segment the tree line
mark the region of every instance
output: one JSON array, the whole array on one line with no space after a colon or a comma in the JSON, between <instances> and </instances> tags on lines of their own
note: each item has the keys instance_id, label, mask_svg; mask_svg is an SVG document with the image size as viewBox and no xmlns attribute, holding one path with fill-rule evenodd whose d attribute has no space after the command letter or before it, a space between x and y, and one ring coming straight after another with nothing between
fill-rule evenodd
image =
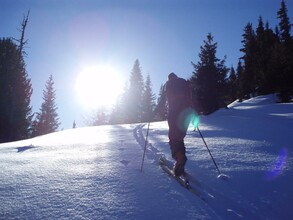
<instances>
[{"instance_id":1,"label":"tree line","mask_svg":"<svg viewBox=\"0 0 293 220\"><path fill-rule=\"evenodd\" d=\"M193 101L194 107L199 114L209 114L223 107L227 108L228 104L236 100L240 101L255 96L276 93L280 102L291 102L293 94L293 39L291 35L291 29L292 25L289 20L288 13L285 1L282 0L280 9L277 13L277 17L279 22L274 31L269 26L268 20L264 25L261 15L259 18L258 25L255 31L250 21L244 28L241 51L244 55L239 60L236 71L232 65L230 69L225 65L226 57L219 59L216 54L218 45L210 32L200 49L199 56L199 61L196 63L190 62L194 70L190 78ZM143 87L143 82L139 65L139 61L136 61L131 73L129 89L125 92L117 111L115 111L114 116L119 115L120 121L114 118L112 122L130 123L135 122L144 122L157 119L166 120L167 110L167 106L158 113L157 117L150 113L155 109L154 99L154 95ZM162 85L159 92L157 103L161 100L164 95L164 86ZM150 87L150 80L146 85Z\"/></svg>"},{"instance_id":2,"label":"tree line","mask_svg":"<svg viewBox=\"0 0 293 220\"><path fill-rule=\"evenodd\" d=\"M31 104L30 103L33 91L31 81L27 73L24 58L26 56L25 47L27 43L25 39L25 30L28 23L29 11L22 21L20 31L21 35L19 39L9 38L1 38L0 41L0 143L23 139L45 134L56 131L60 123L57 112L57 107L55 101L55 94L53 78L51 74L43 91L43 102L39 112L33 113Z\"/></svg>"},{"instance_id":3,"label":"tree line","mask_svg":"<svg viewBox=\"0 0 293 220\"><path fill-rule=\"evenodd\" d=\"M254 29L252 23L248 23L244 28L241 51L243 55L239 60L236 71L232 65L229 69L226 65L226 57L219 59L216 54L218 45L210 32L200 48L198 63L191 62L193 69L190 80L194 106L198 113L209 114L236 100L242 101L253 96L277 93L280 102L291 102L293 93L293 39L291 35L291 29L292 25L289 18L286 3L282 0L277 16L279 22L275 29L270 28L268 21L264 24L262 17L259 17L258 26ZM49 133L57 130L60 125L55 100L56 92L53 87L54 83L52 74L47 80L43 93L43 102L38 113L33 113L30 104L30 99L33 92L31 82L26 71L24 59L25 53L24 48L27 42L24 38L25 28L28 21L28 12L21 25L21 36L19 40L8 38L0 38L0 142L7 142ZM92 120L91 125L147 122L155 120L165 120L167 113L167 104L156 116L152 113L164 95L164 85L162 84L157 98L153 92L151 79L149 73L144 80L139 60L137 58L130 73L129 82L125 87L124 91L117 101L110 114L101 111L97 112Z\"/></svg>"},{"instance_id":4,"label":"tree line","mask_svg":"<svg viewBox=\"0 0 293 220\"><path fill-rule=\"evenodd\" d=\"M278 26L276 26L274 32L270 27L267 21L264 25L262 17L259 17L258 25L256 29L254 30L251 23L247 24L244 29L243 40L242 39L243 47L241 50L244 54L239 61L237 69L238 82L235 82L239 88L238 93L238 98L241 99L245 98L251 94L254 95L260 95L272 93L277 93L281 102L287 102L291 101L293 81L293 43L291 33L292 24L290 22L287 12L287 8L284 0L281 3L281 7L277 13L277 17L279 21Z\"/></svg>"},{"instance_id":5,"label":"tree line","mask_svg":"<svg viewBox=\"0 0 293 220\"><path fill-rule=\"evenodd\" d=\"M286 5L284 0L282 0L280 9L277 13L277 17L279 22L274 31L269 26L268 20L264 25L261 15L259 18L257 28L253 29L252 23L249 22L244 28L241 51L243 55L239 60L236 71L233 66L228 69L225 64L225 59L219 59L216 57L217 43L213 41L212 35L208 34L207 38L200 50L199 56L200 60L197 64L192 63L194 70L191 78L195 107L200 113L207 114L211 113L220 108L237 99L241 102L244 99L259 95L264 95L274 93L278 95L280 102L291 102L293 94L293 40L291 34L291 29L292 25L289 19Z\"/></svg>"}]
</instances>

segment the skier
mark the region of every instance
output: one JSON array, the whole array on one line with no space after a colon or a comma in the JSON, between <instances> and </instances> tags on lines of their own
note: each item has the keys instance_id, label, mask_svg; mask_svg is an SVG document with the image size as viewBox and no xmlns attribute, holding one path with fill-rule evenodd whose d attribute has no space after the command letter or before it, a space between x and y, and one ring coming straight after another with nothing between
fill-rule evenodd
<instances>
[{"instance_id":1,"label":"skier","mask_svg":"<svg viewBox=\"0 0 293 220\"><path fill-rule=\"evenodd\" d=\"M180 176L185 174L184 167L187 161L186 152L184 141L189 124L194 112L192 108L192 102L190 84L189 82L182 78L180 78L173 72L168 75L168 79L165 85L165 92L156 109L154 113L158 113L165 105L166 101L168 102L168 121L169 131L168 133L170 149L171 149L172 157L176 160L173 170L175 176Z\"/></svg>"}]
</instances>

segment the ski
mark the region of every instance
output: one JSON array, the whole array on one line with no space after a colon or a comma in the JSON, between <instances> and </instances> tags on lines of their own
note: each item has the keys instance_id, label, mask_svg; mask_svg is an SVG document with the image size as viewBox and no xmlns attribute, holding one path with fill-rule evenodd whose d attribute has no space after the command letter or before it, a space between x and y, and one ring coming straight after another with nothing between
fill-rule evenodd
<instances>
[{"instance_id":1,"label":"ski","mask_svg":"<svg viewBox=\"0 0 293 220\"><path fill-rule=\"evenodd\" d=\"M171 162L161 157L159 161L160 166L164 172L165 172L170 176L176 180L179 184L185 188L190 192L198 197L205 202L206 202L206 200L203 196L201 190L192 185L191 177L190 175L186 173L185 175L179 176L175 176L173 170Z\"/></svg>"}]
</instances>

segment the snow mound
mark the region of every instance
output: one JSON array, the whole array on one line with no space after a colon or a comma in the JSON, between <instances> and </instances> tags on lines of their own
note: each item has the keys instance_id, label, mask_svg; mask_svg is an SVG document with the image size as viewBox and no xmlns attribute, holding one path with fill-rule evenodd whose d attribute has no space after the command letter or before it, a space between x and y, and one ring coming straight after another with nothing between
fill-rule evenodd
<instances>
[{"instance_id":1,"label":"snow mound","mask_svg":"<svg viewBox=\"0 0 293 220\"><path fill-rule=\"evenodd\" d=\"M239 102L239 100L237 100L228 105L229 108L240 107L251 105L264 105L276 103L278 100L278 98L276 94L269 94L271 95L266 95L254 97L247 100L242 101L244 102Z\"/></svg>"}]
</instances>

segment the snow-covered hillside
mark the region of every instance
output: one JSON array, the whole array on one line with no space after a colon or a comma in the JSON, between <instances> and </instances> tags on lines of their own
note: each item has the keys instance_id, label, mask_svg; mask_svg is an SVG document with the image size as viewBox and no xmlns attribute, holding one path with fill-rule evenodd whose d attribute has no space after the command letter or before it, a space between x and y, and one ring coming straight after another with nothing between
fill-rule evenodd
<instances>
[{"instance_id":1,"label":"snow-covered hillside","mask_svg":"<svg viewBox=\"0 0 293 220\"><path fill-rule=\"evenodd\" d=\"M168 129L167 122L150 123L149 139L142 173L141 168L147 125L141 124L90 127L67 130L23 141L0 144L0 219L170 219L293 219L293 168L293 104L276 104L274 95L257 97L240 103L232 103L229 110L223 109L209 116L201 116L199 128L221 172L231 177L228 181L217 178L218 172L198 132L191 126L186 137L187 154L188 160L186 168L201 187L205 201L192 194L163 172L157 162L162 155L171 160L167 135Z\"/></svg>"}]
</instances>

